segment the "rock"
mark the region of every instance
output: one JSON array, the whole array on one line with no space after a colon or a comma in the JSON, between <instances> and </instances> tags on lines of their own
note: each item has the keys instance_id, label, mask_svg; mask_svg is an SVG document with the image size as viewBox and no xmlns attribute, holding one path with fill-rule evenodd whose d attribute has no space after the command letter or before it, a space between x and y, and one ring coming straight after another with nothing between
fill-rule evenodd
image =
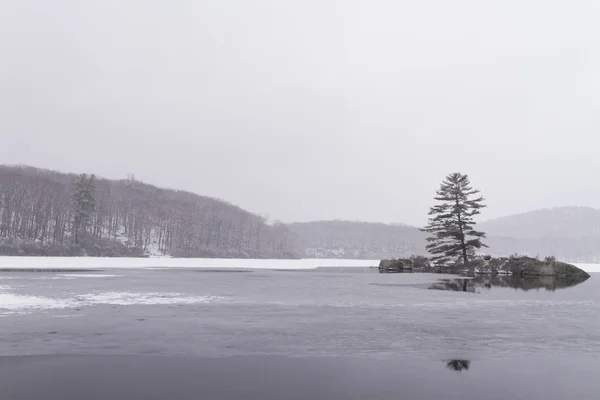
<instances>
[{"instance_id":1,"label":"rock","mask_svg":"<svg viewBox=\"0 0 600 400\"><path fill-rule=\"evenodd\" d=\"M520 257L513 256L508 258L492 258L488 260L481 258L473 261L472 265L476 274L498 274L513 275L525 277L530 276L546 276L566 278L588 278L590 275L576 266L569 264L557 261L551 258L544 260L540 260L526 256Z\"/></svg>"},{"instance_id":2,"label":"rock","mask_svg":"<svg viewBox=\"0 0 600 400\"><path fill-rule=\"evenodd\" d=\"M396 273L408 271L413 271L413 262L408 259L392 259L390 260L381 260L379 267L379 273Z\"/></svg>"}]
</instances>

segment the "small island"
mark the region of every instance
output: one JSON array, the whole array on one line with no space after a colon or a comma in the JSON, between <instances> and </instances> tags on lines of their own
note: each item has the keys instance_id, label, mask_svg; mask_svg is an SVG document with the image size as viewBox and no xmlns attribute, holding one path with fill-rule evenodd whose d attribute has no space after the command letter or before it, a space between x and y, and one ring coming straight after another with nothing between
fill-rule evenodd
<instances>
[{"instance_id":1,"label":"small island","mask_svg":"<svg viewBox=\"0 0 600 400\"><path fill-rule=\"evenodd\" d=\"M558 261L550 257L542 260L526 256L514 255L510 257L494 258L487 256L472 257L467 266L461 263L448 265L434 265L425 257L420 256L407 259L400 259L382 260L378 267L380 273L422 272L427 273L449 273L473 276L480 275L505 275L525 277L538 277L542 276L562 278L589 278L590 274L571 264Z\"/></svg>"},{"instance_id":2,"label":"small island","mask_svg":"<svg viewBox=\"0 0 600 400\"><path fill-rule=\"evenodd\" d=\"M382 260L378 267L380 273L420 272L429 273L447 273L471 276L509 276L515 278L536 278L545 277L566 280L573 284L582 282L590 277L588 273L573 265L558 261L553 257L547 257L543 260L527 256L513 255L509 257L492 257L488 255L479 255L486 246L483 242L486 233L475 230L474 216L478 215L485 206L478 190L472 188L468 176L458 173L452 173L445 178L435 196L436 204L430 208L428 225L421 230L430 234L426 248L432 257L414 256L408 259L392 259ZM546 282L539 285L549 287Z\"/></svg>"},{"instance_id":3,"label":"small island","mask_svg":"<svg viewBox=\"0 0 600 400\"><path fill-rule=\"evenodd\" d=\"M532 289L544 289L550 291L571 287L586 281L590 277L588 273L573 265L557 261L551 258L541 260L524 256L513 256L506 258L478 257L471 261L471 269L466 269L461 265L433 266L423 257L409 259L387 260L382 260L378 268L380 273L404 273L408 272L453 274L464 276L460 278L444 278L430 285L428 289L469 292L476 293L478 288L507 287L526 291Z\"/></svg>"}]
</instances>

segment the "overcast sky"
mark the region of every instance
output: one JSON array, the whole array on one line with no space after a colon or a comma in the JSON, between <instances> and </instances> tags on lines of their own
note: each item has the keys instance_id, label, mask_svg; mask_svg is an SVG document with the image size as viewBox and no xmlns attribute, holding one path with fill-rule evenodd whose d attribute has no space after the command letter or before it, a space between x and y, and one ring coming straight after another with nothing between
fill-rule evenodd
<instances>
[{"instance_id":1,"label":"overcast sky","mask_svg":"<svg viewBox=\"0 0 600 400\"><path fill-rule=\"evenodd\" d=\"M0 162L25 164L71 172L92 172L110 178L122 178L131 173L146 182L216 197L287 222L338 218L342 219L423 224L434 193L446 173L466 172L488 201L482 220L545 207L572 205L600 206L600 2L596 0L497 0L363 0L140 0L54 1L0 0Z\"/></svg>"}]
</instances>

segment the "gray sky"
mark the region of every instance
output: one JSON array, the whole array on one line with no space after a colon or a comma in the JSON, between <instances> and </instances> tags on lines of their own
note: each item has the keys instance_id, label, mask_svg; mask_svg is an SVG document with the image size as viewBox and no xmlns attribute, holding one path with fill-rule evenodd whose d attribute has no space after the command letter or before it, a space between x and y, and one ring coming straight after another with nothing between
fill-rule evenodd
<instances>
[{"instance_id":1,"label":"gray sky","mask_svg":"<svg viewBox=\"0 0 600 400\"><path fill-rule=\"evenodd\" d=\"M72 172L91 172L117 179L132 173L145 182L222 198L249 210L289 222L331 218L423 224L435 190L447 172L467 172L489 202L484 219L545 207L572 205L600 206L600 3L596 0L565 1L549 0L424 0L420 1L348 0L139 0L55 1L0 0L0 163L21 163Z\"/></svg>"}]
</instances>

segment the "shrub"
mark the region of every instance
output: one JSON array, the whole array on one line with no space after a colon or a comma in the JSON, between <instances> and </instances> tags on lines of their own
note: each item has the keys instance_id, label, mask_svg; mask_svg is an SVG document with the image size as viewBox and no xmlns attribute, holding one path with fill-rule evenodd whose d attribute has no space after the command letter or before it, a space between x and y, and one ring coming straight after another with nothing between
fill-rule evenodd
<instances>
[{"instance_id":1,"label":"shrub","mask_svg":"<svg viewBox=\"0 0 600 400\"><path fill-rule=\"evenodd\" d=\"M424 256L418 255L414 255L409 258L412 262L414 267L417 268L426 268L430 266L430 262L428 258Z\"/></svg>"}]
</instances>

